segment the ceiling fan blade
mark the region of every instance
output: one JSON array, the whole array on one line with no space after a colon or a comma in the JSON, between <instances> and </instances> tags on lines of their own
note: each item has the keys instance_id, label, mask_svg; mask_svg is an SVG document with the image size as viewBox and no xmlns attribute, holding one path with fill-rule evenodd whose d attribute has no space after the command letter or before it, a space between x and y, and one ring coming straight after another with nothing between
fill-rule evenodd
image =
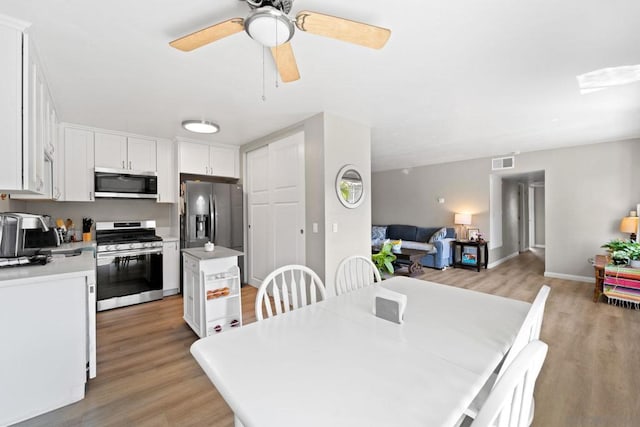
<instances>
[{"instance_id":1,"label":"ceiling fan blade","mask_svg":"<svg viewBox=\"0 0 640 427\"><path fill-rule=\"evenodd\" d=\"M286 83L295 81L300 79L299 73L295 57L290 42L270 48L282 81Z\"/></svg>"},{"instance_id":2,"label":"ceiling fan blade","mask_svg":"<svg viewBox=\"0 0 640 427\"><path fill-rule=\"evenodd\" d=\"M190 51L239 32L244 30L244 20L241 18L233 18L192 33L177 39L169 43L174 48L184 51Z\"/></svg>"},{"instance_id":3,"label":"ceiling fan blade","mask_svg":"<svg viewBox=\"0 0 640 427\"><path fill-rule=\"evenodd\" d=\"M382 48L390 37L391 31L388 29L337 17L309 11L301 11L296 17L296 26L303 31L352 43L371 48L378 49Z\"/></svg>"}]
</instances>

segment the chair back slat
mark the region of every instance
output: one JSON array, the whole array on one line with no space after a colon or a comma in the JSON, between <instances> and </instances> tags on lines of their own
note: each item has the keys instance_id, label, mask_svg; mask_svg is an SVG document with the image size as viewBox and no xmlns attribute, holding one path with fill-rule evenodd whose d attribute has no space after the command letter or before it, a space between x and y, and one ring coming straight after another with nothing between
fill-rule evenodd
<instances>
[{"instance_id":1,"label":"chair back slat","mask_svg":"<svg viewBox=\"0 0 640 427\"><path fill-rule=\"evenodd\" d=\"M289 291L289 287L286 282L287 281L283 281L281 287L282 285L281 299L282 297L282 305L284 306L285 312L289 311L290 304Z\"/></svg>"},{"instance_id":2,"label":"chair back slat","mask_svg":"<svg viewBox=\"0 0 640 427\"><path fill-rule=\"evenodd\" d=\"M498 381L470 427L527 427L530 421L535 383L540 372L547 354L548 346L539 340L534 340L526 345L522 351L517 355L502 377Z\"/></svg>"},{"instance_id":3,"label":"chair back slat","mask_svg":"<svg viewBox=\"0 0 640 427\"><path fill-rule=\"evenodd\" d=\"M335 284L335 289L336 295L338 295L365 287L373 283L381 281L380 273L369 257L359 255L355 255L344 259L339 265L336 273Z\"/></svg>"},{"instance_id":4,"label":"chair back slat","mask_svg":"<svg viewBox=\"0 0 640 427\"><path fill-rule=\"evenodd\" d=\"M282 308L281 299L279 288L275 282L275 279L274 281L274 285L272 289L272 293L275 309L275 311L277 315L282 314Z\"/></svg>"},{"instance_id":5,"label":"chair back slat","mask_svg":"<svg viewBox=\"0 0 640 427\"><path fill-rule=\"evenodd\" d=\"M325 288L321 280L314 271L305 266L297 265L288 265L277 269L267 276L259 288L256 297L255 306L256 320L263 320L265 311L267 318L282 314L306 305L315 303L326 298ZM307 286L309 289L309 300L307 296ZM275 310L271 308L273 303Z\"/></svg>"}]
</instances>

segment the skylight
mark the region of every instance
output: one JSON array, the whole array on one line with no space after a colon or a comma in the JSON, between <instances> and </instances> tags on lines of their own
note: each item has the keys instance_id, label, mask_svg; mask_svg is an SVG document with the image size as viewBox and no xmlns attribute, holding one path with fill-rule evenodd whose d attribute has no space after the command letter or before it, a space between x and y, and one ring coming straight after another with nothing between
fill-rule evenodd
<instances>
[{"instance_id":1,"label":"skylight","mask_svg":"<svg viewBox=\"0 0 640 427\"><path fill-rule=\"evenodd\" d=\"M577 76L577 80L579 85L581 94L586 94L616 86L628 84L640 81L640 65L630 65L624 66L605 68L593 71Z\"/></svg>"}]
</instances>

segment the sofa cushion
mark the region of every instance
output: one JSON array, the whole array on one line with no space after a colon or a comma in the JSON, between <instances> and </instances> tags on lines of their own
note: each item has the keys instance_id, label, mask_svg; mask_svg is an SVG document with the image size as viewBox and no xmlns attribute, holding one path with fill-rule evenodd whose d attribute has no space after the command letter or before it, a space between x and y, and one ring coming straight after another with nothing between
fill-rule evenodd
<instances>
[{"instance_id":1,"label":"sofa cushion","mask_svg":"<svg viewBox=\"0 0 640 427\"><path fill-rule=\"evenodd\" d=\"M417 227L409 225L389 225L387 228L387 238L395 240L417 241L416 237L417 231Z\"/></svg>"},{"instance_id":2,"label":"sofa cushion","mask_svg":"<svg viewBox=\"0 0 640 427\"><path fill-rule=\"evenodd\" d=\"M431 252L435 252L435 248L433 244L419 242L411 241L403 241L402 244L402 248L420 250L431 253Z\"/></svg>"},{"instance_id":3,"label":"sofa cushion","mask_svg":"<svg viewBox=\"0 0 640 427\"><path fill-rule=\"evenodd\" d=\"M439 228L425 227L418 227L417 230L416 237L415 241L427 243L429 239L429 237Z\"/></svg>"}]
</instances>

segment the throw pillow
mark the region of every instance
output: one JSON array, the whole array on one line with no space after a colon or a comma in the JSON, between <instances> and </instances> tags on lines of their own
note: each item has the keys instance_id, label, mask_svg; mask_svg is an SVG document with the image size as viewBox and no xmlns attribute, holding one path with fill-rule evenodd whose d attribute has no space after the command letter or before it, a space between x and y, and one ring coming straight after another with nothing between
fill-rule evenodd
<instances>
[{"instance_id":1,"label":"throw pillow","mask_svg":"<svg viewBox=\"0 0 640 427\"><path fill-rule=\"evenodd\" d=\"M446 227L443 227L432 234L430 238L428 243L432 244L436 242L445 238L447 232Z\"/></svg>"},{"instance_id":2,"label":"throw pillow","mask_svg":"<svg viewBox=\"0 0 640 427\"><path fill-rule=\"evenodd\" d=\"M372 226L371 237L372 241L380 241L385 239L386 237L387 226Z\"/></svg>"}]
</instances>

